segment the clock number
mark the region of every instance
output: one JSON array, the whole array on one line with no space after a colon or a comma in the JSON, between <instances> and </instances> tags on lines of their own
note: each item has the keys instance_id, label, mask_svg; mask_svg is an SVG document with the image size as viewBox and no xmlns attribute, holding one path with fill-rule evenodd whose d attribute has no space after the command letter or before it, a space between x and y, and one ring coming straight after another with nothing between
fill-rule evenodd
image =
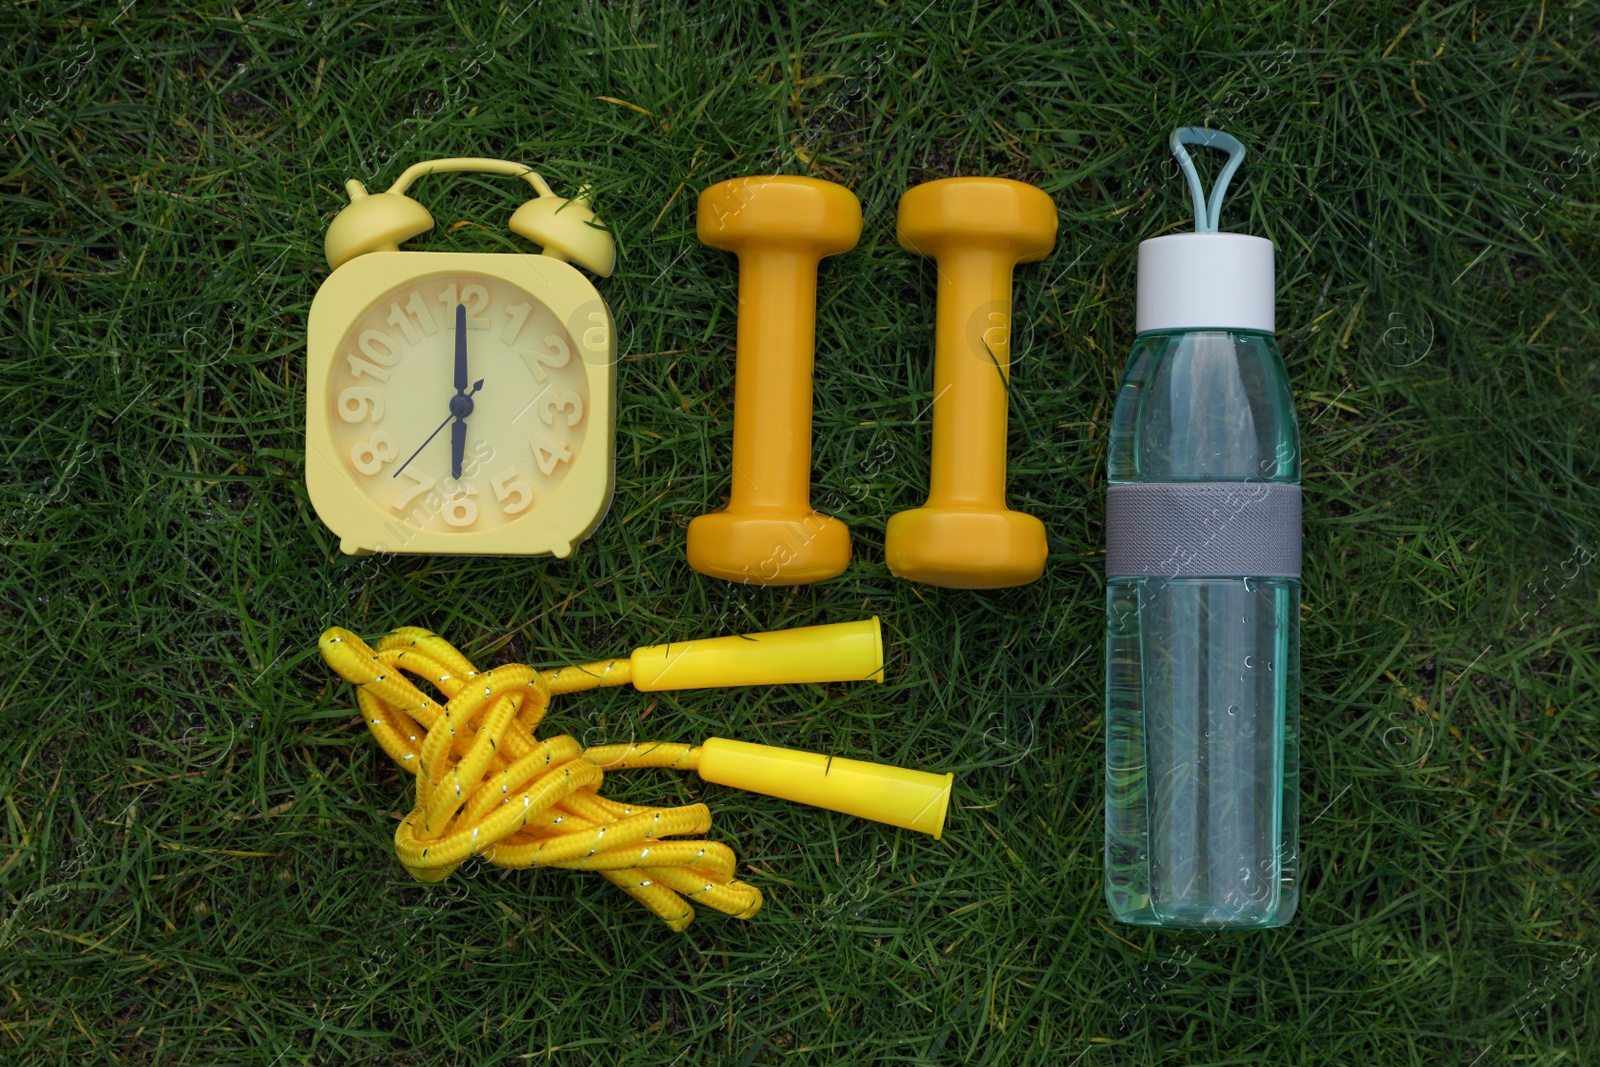
<instances>
[{"instance_id":1,"label":"clock number","mask_svg":"<svg viewBox=\"0 0 1600 1067\"><path fill-rule=\"evenodd\" d=\"M374 475L379 472L383 464L394 459L397 453L392 438L382 430L375 431L367 441L357 442L352 448L350 454L352 464L362 475Z\"/></svg>"},{"instance_id":2,"label":"clock number","mask_svg":"<svg viewBox=\"0 0 1600 1067\"><path fill-rule=\"evenodd\" d=\"M468 329L489 329L491 324L485 313L488 309L489 297L484 285L470 284L460 288L460 299L457 295L457 286L453 284L440 293L439 300L447 309L449 313L446 317L447 328L453 328L455 308L460 304L466 304L468 309L466 321Z\"/></svg>"},{"instance_id":3,"label":"clock number","mask_svg":"<svg viewBox=\"0 0 1600 1067\"><path fill-rule=\"evenodd\" d=\"M558 464L572 460L572 453L564 443L553 442L541 435L536 435L536 440L530 442L535 460L544 475L553 475Z\"/></svg>"},{"instance_id":4,"label":"clock number","mask_svg":"<svg viewBox=\"0 0 1600 1067\"><path fill-rule=\"evenodd\" d=\"M406 307L407 312L416 317L425 336L432 336L436 334L438 327L419 291L413 290L407 302Z\"/></svg>"},{"instance_id":5,"label":"clock number","mask_svg":"<svg viewBox=\"0 0 1600 1067\"><path fill-rule=\"evenodd\" d=\"M564 340L558 335L549 335L544 338L544 343L551 351L542 352L532 347L524 349L520 354L526 365L537 381L545 381L549 378L546 368L557 369L565 366L570 362L571 352Z\"/></svg>"},{"instance_id":6,"label":"clock number","mask_svg":"<svg viewBox=\"0 0 1600 1067\"><path fill-rule=\"evenodd\" d=\"M520 480L513 481L519 473L513 465L491 479L491 485L504 513L508 515L515 515L521 513L532 503L533 495L527 482Z\"/></svg>"},{"instance_id":7,"label":"clock number","mask_svg":"<svg viewBox=\"0 0 1600 1067\"><path fill-rule=\"evenodd\" d=\"M391 506L397 510L403 511L421 494L433 488L436 479L427 474L406 469L399 472L403 477L411 479L414 484L401 492L392 502Z\"/></svg>"},{"instance_id":8,"label":"clock number","mask_svg":"<svg viewBox=\"0 0 1600 1067\"><path fill-rule=\"evenodd\" d=\"M507 306L506 310L509 320L501 335L502 343L508 346L515 342L532 310L532 305L525 303L520 303Z\"/></svg>"},{"instance_id":9,"label":"clock number","mask_svg":"<svg viewBox=\"0 0 1600 1067\"><path fill-rule=\"evenodd\" d=\"M541 419L548 425L554 425L557 411L568 410L566 423L569 428L575 426L582 420L583 414L582 398L575 391L565 391L546 401L541 410Z\"/></svg>"},{"instance_id":10,"label":"clock number","mask_svg":"<svg viewBox=\"0 0 1600 1067\"><path fill-rule=\"evenodd\" d=\"M383 418L384 411L384 401L378 390L365 387L348 387L339 394L338 408L340 416L345 422L356 423L366 419L375 423Z\"/></svg>"},{"instance_id":11,"label":"clock number","mask_svg":"<svg viewBox=\"0 0 1600 1067\"><path fill-rule=\"evenodd\" d=\"M419 292L413 289L404 308L397 302L392 302L387 322L403 331L408 344L415 346L422 336L432 336L437 333L437 327L433 318ZM412 316L416 319L418 325L412 325Z\"/></svg>"},{"instance_id":12,"label":"clock number","mask_svg":"<svg viewBox=\"0 0 1600 1067\"><path fill-rule=\"evenodd\" d=\"M388 382L391 374L388 370L355 356L351 355L347 357L353 376L370 376L381 382Z\"/></svg>"},{"instance_id":13,"label":"clock number","mask_svg":"<svg viewBox=\"0 0 1600 1067\"><path fill-rule=\"evenodd\" d=\"M407 343L414 346L420 341L420 334L398 302L392 302L387 320L388 324L401 330L405 335Z\"/></svg>"},{"instance_id":14,"label":"clock number","mask_svg":"<svg viewBox=\"0 0 1600 1067\"><path fill-rule=\"evenodd\" d=\"M380 331L367 330L360 335L358 346L363 354L375 363L388 367L395 365L398 361L401 353L397 344L390 336Z\"/></svg>"},{"instance_id":15,"label":"clock number","mask_svg":"<svg viewBox=\"0 0 1600 1067\"><path fill-rule=\"evenodd\" d=\"M447 500L442 511L445 522L454 527L463 527L471 525L478 520L478 506L470 497L478 492L475 486L468 484L459 487L456 493Z\"/></svg>"},{"instance_id":16,"label":"clock number","mask_svg":"<svg viewBox=\"0 0 1600 1067\"><path fill-rule=\"evenodd\" d=\"M584 345L591 349L602 349L609 343L609 331L606 325L606 316L600 312L591 312L588 317L590 323L595 323L584 332L582 339Z\"/></svg>"}]
</instances>

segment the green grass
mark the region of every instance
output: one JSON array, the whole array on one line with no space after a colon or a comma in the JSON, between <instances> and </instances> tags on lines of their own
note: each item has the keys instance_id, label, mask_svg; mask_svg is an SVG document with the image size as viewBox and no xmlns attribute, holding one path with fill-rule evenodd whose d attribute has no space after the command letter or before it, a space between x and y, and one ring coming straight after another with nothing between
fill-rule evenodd
<instances>
[{"instance_id":1,"label":"green grass","mask_svg":"<svg viewBox=\"0 0 1600 1067\"><path fill-rule=\"evenodd\" d=\"M823 5L667 5L173 5L6 5L0 205L0 653L0 1063L439 1063L1596 1064L1596 895L1600 890L1600 562L1600 310L1600 10L1593 3L1168 5L883 3L818 15ZM1305 441L1303 904L1289 928L1246 935L1154 932L1113 925L1100 895L1102 541L1106 423L1132 328L1136 242L1187 225L1189 206L1163 144L1172 127L1208 120L1250 147L1223 226L1271 236L1279 248L1279 320ZM346 559L310 508L303 484L304 320L325 268L320 242L349 177L385 184L417 158L458 154L522 159L566 191L588 182L621 250L617 275L599 284L620 325L617 499L604 526L571 560ZM664 640L875 615L888 630L889 684L653 695L619 690L562 699L552 726L588 739L728 735L957 773L956 805L942 842L651 771L614 776L608 792L645 801L704 799L767 906L747 924L706 911L678 937L594 874L473 869L431 890L409 880L389 851L405 784L352 714L353 695L313 653L322 628L434 627L483 663L562 663ZM744 589L695 575L683 559L687 519L720 504L728 482L735 263L694 239L695 194L718 179L776 170L844 181L866 209L861 245L822 268L814 496L852 525L857 559L842 579L812 588ZM1040 184L1061 207L1061 240L1048 261L1018 270L1010 500L1048 522L1052 553L1044 580L1008 593L947 592L891 579L881 551L886 516L920 502L928 471L933 271L894 244L894 204L910 184L950 174L1002 174ZM417 188L441 224L419 247L507 251L518 183L461 176Z\"/></svg>"}]
</instances>

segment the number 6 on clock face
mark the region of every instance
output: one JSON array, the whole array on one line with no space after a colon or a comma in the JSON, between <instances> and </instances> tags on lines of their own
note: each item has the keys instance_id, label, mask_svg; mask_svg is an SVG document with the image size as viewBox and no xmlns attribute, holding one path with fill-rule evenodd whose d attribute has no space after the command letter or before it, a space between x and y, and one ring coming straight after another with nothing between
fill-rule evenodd
<instances>
[{"instance_id":1,"label":"number 6 on clock face","mask_svg":"<svg viewBox=\"0 0 1600 1067\"><path fill-rule=\"evenodd\" d=\"M568 264L540 256L377 252L350 259L329 277L313 304L308 349L307 480L317 512L340 536L344 551L566 555L599 522L609 502L613 475L614 339L598 293Z\"/></svg>"}]
</instances>

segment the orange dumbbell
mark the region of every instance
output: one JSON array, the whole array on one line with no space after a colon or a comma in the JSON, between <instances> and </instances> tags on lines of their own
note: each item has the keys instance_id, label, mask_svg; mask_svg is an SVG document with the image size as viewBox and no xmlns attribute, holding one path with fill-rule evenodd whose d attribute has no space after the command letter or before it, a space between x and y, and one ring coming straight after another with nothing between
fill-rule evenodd
<instances>
[{"instance_id":1,"label":"orange dumbbell","mask_svg":"<svg viewBox=\"0 0 1600 1067\"><path fill-rule=\"evenodd\" d=\"M891 516L886 529L886 561L892 573L902 578L952 588L998 588L1027 584L1042 575L1047 549L1044 525L1037 518L1007 509L1005 495L1012 275L1015 264L1040 260L1052 250L1059 222L1052 198L1034 186L1003 178L950 178L916 186L901 196L898 218L898 241L908 251L936 258L938 267L931 487L925 506Z\"/></svg>"},{"instance_id":2,"label":"orange dumbbell","mask_svg":"<svg viewBox=\"0 0 1600 1067\"><path fill-rule=\"evenodd\" d=\"M811 454L817 272L820 259L853 248L862 230L860 202L846 187L804 177L774 176L737 179L706 188L699 197L697 233L703 243L738 254L740 267L734 409L732 489L726 509L694 518L688 528L687 549L690 566L713 577L762 584L810 583L839 575L852 555L847 526L814 510L810 503Z\"/></svg>"}]
</instances>

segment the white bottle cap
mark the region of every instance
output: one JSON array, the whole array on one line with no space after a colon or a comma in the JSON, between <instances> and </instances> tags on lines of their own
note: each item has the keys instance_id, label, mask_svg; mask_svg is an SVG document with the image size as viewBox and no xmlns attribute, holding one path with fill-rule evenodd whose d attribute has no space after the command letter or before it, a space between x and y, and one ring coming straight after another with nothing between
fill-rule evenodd
<instances>
[{"instance_id":1,"label":"white bottle cap","mask_svg":"<svg viewBox=\"0 0 1600 1067\"><path fill-rule=\"evenodd\" d=\"M1241 233L1177 233L1147 240L1139 244L1137 280L1136 332L1184 329L1218 329L1275 332L1275 249L1270 240Z\"/></svg>"}]
</instances>

